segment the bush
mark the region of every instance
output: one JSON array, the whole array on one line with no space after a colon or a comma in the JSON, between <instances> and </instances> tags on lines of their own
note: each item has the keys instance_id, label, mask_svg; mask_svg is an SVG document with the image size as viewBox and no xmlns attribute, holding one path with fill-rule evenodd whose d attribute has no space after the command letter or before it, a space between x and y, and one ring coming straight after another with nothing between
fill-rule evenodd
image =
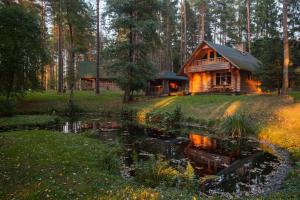
<instances>
[{"instance_id":1,"label":"bush","mask_svg":"<svg viewBox=\"0 0 300 200\"><path fill-rule=\"evenodd\" d=\"M184 170L174 168L169 165L169 162L160 157L156 160L154 156L151 156L149 160L145 161L141 161L136 164L135 179L139 182L151 187L163 186L170 187L175 187L189 189L195 189L198 185L194 173L194 169L189 162Z\"/></svg>"},{"instance_id":2,"label":"bush","mask_svg":"<svg viewBox=\"0 0 300 200\"><path fill-rule=\"evenodd\" d=\"M137 124L137 111L132 109L129 109L129 108L125 106L126 107L122 107L120 114L120 118L124 126L132 125L133 123L133 125Z\"/></svg>"},{"instance_id":3,"label":"bush","mask_svg":"<svg viewBox=\"0 0 300 200\"><path fill-rule=\"evenodd\" d=\"M221 124L221 132L232 137L244 137L244 136L256 134L257 130L256 126L246 115L242 114L237 114L235 115L226 117Z\"/></svg>"},{"instance_id":4,"label":"bush","mask_svg":"<svg viewBox=\"0 0 300 200\"><path fill-rule=\"evenodd\" d=\"M101 170L105 170L112 173L116 174L120 172L120 160L118 156L120 149L117 147L116 146L110 147L107 146L105 150L102 152L100 160L99 167Z\"/></svg>"},{"instance_id":5,"label":"bush","mask_svg":"<svg viewBox=\"0 0 300 200\"><path fill-rule=\"evenodd\" d=\"M8 101L6 100L2 100L4 101L0 101L0 116L5 116L9 117L14 115L16 104L17 103L13 100Z\"/></svg>"},{"instance_id":6,"label":"bush","mask_svg":"<svg viewBox=\"0 0 300 200\"><path fill-rule=\"evenodd\" d=\"M163 113L159 112L151 112L146 114L146 123L147 125L151 125L168 130L169 131L176 130L180 129L180 123L183 118L183 114L180 106L177 106L174 110L173 112L167 112Z\"/></svg>"}]
</instances>

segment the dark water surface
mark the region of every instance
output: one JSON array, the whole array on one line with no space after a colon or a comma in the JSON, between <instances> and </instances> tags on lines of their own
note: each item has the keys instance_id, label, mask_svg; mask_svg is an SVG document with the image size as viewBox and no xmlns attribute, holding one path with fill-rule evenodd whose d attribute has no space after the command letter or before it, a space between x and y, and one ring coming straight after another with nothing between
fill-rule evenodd
<instances>
[{"instance_id":1,"label":"dark water surface","mask_svg":"<svg viewBox=\"0 0 300 200\"><path fill-rule=\"evenodd\" d=\"M214 193L223 192L236 193L248 191L254 193L261 190L267 180L266 176L272 172L279 164L277 157L273 154L271 149L252 139L242 138L244 139L226 139L216 138L204 134L200 131L189 132L188 137L177 137L161 132L147 129L135 128L128 130L121 130L121 126L116 122L108 122L104 123L96 120L88 121L79 121L71 123L67 122L62 128L63 132L68 133L72 132L77 133L86 130L94 130L97 134L100 140L106 143L116 143L120 144L124 150L123 157L124 164L131 170L133 162L133 155L138 155L138 159L147 159L150 155L159 156L163 155L165 159L169 160L171 165L175 166L178 165L185 166L190 161L198 178L202 179L201 189L208 193ZM127 176L134 174L129 170Z\"/></svg>"},{"instance_id":2,"label":"dark water surface","mask_svg":"<svg viewBox=\"0 0 300 200\"><path fill-rule=\"evenodd\" d=\"M134 175L133 160L134 155L143 160L148 159L150 155L158 156L162 156L169 161L171 166L186 166L188 162L192 165L197 176L201 181L201 190L207 193L220 193L224 192L235 193L245 192L254 193L261 190L263 186L267 181L267 176L279 165L279 161L268 146L264 146L258 142L252 139L228 139L217 138L205 134L201 131L190 131L187 137L179 137L159 131L141 128L122 129L121 124L116 121L109 121L101 119L84 119L79 121L73 121L41 128L53 129L67 133L78 133L92 130L100 140L106 143L111 143L121 145L123 150L122 161L127 171L122 172L123 176L127 178Z\"/></svg>"}]
</instances>

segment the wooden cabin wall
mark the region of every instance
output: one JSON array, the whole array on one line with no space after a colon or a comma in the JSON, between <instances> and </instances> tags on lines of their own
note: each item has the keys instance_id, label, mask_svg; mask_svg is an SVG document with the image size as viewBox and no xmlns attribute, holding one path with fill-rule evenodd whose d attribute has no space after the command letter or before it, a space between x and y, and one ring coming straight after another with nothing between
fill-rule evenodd
<instances>
[{"instance_id":1,"label":"wooden cabin wall","mask_svg":"<svg viewBox=\"0 0 300 200\"><path fill-rule=\"evenodd\" d=\"M241 85L241 89L240 91L244 93L256 93L258 88L255 81L252 80L252 73L247 71L241 70L240 69Z\"/></svg>"},{"instance_id":2,"label":"wooden cabin wall","mask_svg":"<svg viewBox=\"0 0 300 200\"><path fill-rule=\"evenodd\" d=\"M231 79L233 91L236 92L240 92L241 90L241 81L240 70L238 69L234 68L231 70L232 76L232 81Z\"/></svg>"},{"instance_id":3,"label":"wooden cabin wall","mask_svg":"<svg viewBox=\"0 0 300 200\"><path fill-rule=\"evenodd\" d=\"M199 73L195 73L191 74L189 84L189 89L191 93L208 92L211 87L212 82L213 78L212 74L209 72L203 72Z\"/></svg>"}]
</instances>

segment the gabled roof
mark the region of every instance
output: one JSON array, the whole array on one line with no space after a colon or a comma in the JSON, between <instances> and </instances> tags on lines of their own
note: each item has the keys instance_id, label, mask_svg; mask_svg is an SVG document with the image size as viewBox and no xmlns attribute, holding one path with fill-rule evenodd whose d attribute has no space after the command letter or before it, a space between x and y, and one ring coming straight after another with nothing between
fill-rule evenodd
<instances>
[{"instance_id":1,"label":"gabled roof","mask_svg":"<svg viewBox=\"0 0 300 200\"><path fill-rule=\"evenodd\" d=\"M262 63L248 52L244 52L244 53L236 49L230 47L212 43L212 42L207 41L203 41L197 48L193 53L189 59L185 62L184 67L190 62L191 62L196 52L201 48L203 44L207 44L209 47L213 49L226 59L236 67L240 69L249 71L253 72L254 71L262 65Z\"/></svg>"},{"instance_id":2,"label":"gabled roof","mask_svg":"<svg viewBox=\"0 0 300 200\"><path fill-rule=\"evenodd\" d=\"M96 62L92 61L79 61L77 65L77 77L80 78L96 78ZM106 68L104 66L100 66L100 78L105 79L110 79L114 77L110 75L108 75Z\"/></svg>"},{"instance_id":3,"label":"gabled roof","mask_svg":"<svg viewBox=\"0 0 300 200\"><path fill-rule=\"evenodd\" d=\"M160 72L156 78L157 79L173 80L188 80L188 78L184 76L180 76L176 75L176 73L168 71L164 71Z\"/></svg>"}]
</instances>

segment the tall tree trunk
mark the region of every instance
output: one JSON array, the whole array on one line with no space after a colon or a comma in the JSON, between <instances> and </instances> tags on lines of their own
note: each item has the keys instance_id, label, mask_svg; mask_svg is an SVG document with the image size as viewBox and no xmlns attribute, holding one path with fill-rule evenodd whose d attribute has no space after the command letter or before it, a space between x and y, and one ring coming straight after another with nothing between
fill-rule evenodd
<instances>
[{"instance_id":1,"label":"tall tree trunk","mask_svg":"<svg viewBox=\"0 0 300 200\"><path fill-rule=\"evenodd\" d=\"M46 1L42 0L41 11L41 29L42 41L41 43L42 49L45 48L45 38L46 40L45 33L45 2ZM42 65L41 72L41 88L42 90L46 89L45 84L45 67L46 66Z\"/></svg>"},{"instance_id":2,"label":"tall tree trunk","mask_svg":"<svg viewBox=\"0 0 300 200\"><path fill-rule=\"evenodd\" d=\"M135 64L135 49L133 48L137 48L134 46L135 42L135 34L133 30L133 27L130 27L129 30L129 36L128 41L129 39L129 45L132 47L129 50L129 54L128 59L129 57L129 63L132 65ZM130 68L127 75L128 77L128 82L125 89L124 90L123 102L126 103L128 103L130 100L131 96L131 92L132 76L132 69L131 65ZM129 15L133 18L134 17L134 13L133 12Z\"/></svg>"},{"instance_id":3,"label":"tall tree trunk","mask_svg":"<svg viewBox=\"0 0 300 200\"><path fill-rule=\"evenodd\" d=\"M70 41L68 53L69 55L68 77L68 85L70 90L74 89L75 81L75 59L74 44L74 40L73 27L71 23L68 23L69 31L69 33Z\"/></svg>"},{"instance_id":4,"label":"tall tree trunk","mask_svg":"<svg viewBox=\"0 0 300 200\"><path fill-rule=\"evenodd\" d=\"M247 15L247 34L248 48L248 52L251 53L251 37L250 22L250 0L248 0L246 1Z\"/></svg>"},{"instance_id":5,"label":"tall tree trunk","mask_svg":"<svg viewBox=\"0 0 300 200\"><path fill-rule=\"evenodd\" d=\"M62 16L61 11L62 13L61 4L61 0L59 0L59 9L58 26L58 93L61 94L62 94L63 90L63 68L62 51Z\"/></svg>"},{"instance_id":6,"label":"tall tree trunk","mask_svg":"<svg viewBox=\"0 0 300 200\"><path fill-rule=\"evenodd\" d=\"M183 66L186 60L187 44L186 45L187 39L187 28L186 11L186 4L185 0L182 0L181 3L181 9L180 7L181 13L181 53L180 51L181 59L181 66Z\"/></svg>"},{"instance_id":7,"label":"tall tree trunk","mask_svg":"<svg viewBox=\"0 0 300 200\"><path fill-rule=\"evenodd\" d=\"M74 112L74 98L75 80L75 59L74 44L74 40L73 27L71 23L70 22L68 23L69 31L70 42L69 47L69 58L68 75L68 84L70 91L69 100L70 112L70 116L72 116Z\"/></svg>"},{"instance_id":8,"label":"tall tree trunk","mask_svg":"<svg viewBox=\"0 0 300 200\"><path fill-rule=\"evenodd\" d=\"M97 6L97 35L96 33L97 40L96 49L97 47L96 53L97 51L96 62L96 88L95 92L97 95L100 94L100 84L99 86L100 80L100 76L99 78L100 74L100 21L99 19L100 15L99 6L100 0L96 0Z\"/></svg>"},{"instance_id":9,"label":"tall tree trunk","mask_svg":"<svg viewBox=\"0 0 300 200\"><path fill-rule=\"evenodd\" d=\"M288 88L289 80L288 75L289 57L289 46L288 35L287 18L287 10L288 0L284 0L283 3L283 25L284 43L284 53L283 78L282 91L282 95L287 95L288 93Z\"/></svg>"}]
</instances>

